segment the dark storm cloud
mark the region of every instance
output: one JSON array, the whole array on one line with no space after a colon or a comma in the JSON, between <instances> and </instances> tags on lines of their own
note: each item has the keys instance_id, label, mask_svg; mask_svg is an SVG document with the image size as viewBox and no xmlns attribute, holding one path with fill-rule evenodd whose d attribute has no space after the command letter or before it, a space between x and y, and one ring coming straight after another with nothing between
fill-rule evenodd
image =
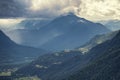
<instances>
[{"instance_id":1,"label":"dark storm cloud","mask_svg":"<svg viewBox=\"0 0 120 80\"><path fill-rule=\"evenodd\" d=\"M1 18L14 17L22 16L23 15L23 11L25 11L21 8L23 7L18 3L17 3L13 0L0 0L0 16Z\"/></svg>"}]
</instances>

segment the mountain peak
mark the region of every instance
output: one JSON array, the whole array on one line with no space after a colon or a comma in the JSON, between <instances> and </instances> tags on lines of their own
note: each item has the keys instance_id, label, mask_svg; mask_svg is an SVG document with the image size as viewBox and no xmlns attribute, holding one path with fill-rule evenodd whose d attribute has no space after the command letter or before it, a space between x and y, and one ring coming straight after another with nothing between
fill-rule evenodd
<instances>
[{"instance_id":1,"label":"mountain peak","mask_svg":"<svg viewBox=\"0 0 120 80\"><path fill-rule=\"evenodd\" d=\"M80 19L80 17L79 17L73 13L66 13L68 14L64 14L58 17L59 18L64 18L62 17L66 18L68 17L71 18L75 18Z\"/></svg>"},{"instance_id":2,"label":"mountain peak","mask_svg":"<svg viewBox=\"0 0 120 80\"><path fill-rule=\"evenodd\" d=\"M87 23L91 22L83 18L79 17L72 13L68 13L70 14L62 15L53 20L53 22L59 22L64 23L65 21L67 25L67 22L69 24L74 23L72 24L77 23Z\"/></svg>"},{"instance_id":3,"label":"mountain peak","mask_svg":"<svg viewBox=\"0 0 120 80\"><path fill-rule=\"evenodd\" d=\"M70 12L68 13L60 15L62 16L76 16L74 13Z\"/></svg>"}]
</instances>

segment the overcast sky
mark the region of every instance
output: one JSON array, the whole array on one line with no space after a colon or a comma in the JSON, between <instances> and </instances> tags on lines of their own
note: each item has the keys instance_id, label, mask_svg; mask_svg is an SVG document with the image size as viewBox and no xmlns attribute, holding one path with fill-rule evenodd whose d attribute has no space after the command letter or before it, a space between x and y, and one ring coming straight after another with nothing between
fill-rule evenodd
<instances>
[{"instance_id":1,"label":"overcast sky","mask_svg":"<svg viewBox=\"0 0 120 80\"><path fill-rule=\"evenodd\" d=\"M32 18L37 17L54 17L58 16L62 14L66 14L67 13L72 12L79 16L87 19L92 21L109 20L116 19L120 19L120 0L15 0L15 3L14 3L13 2L12 7L16 7L16 4L19 4L17 7L20 9L17 9L13 11L12 11L14 8L11 8L7 11L11 10L9 11L13 14L8 16L14 17L13 15L15 15L19 12L19 17L34 17ZM6 7L7 10L7 5L10 5L9 8L11 5L11 4L4 5L2 4L6 4L1 2L4 1L9 1L10 4L10 2L10 1L14 1L13 0L0 0L0 6L3 5L3 7L0 7L0 13L0 17L4 14L5 14L3 17L7 16L7 14L11 14L10 13L3 11L1 8ZM17 13L15 14L12 13ZM15 4L14 6L13 4ZM2 15L1 14L2 13L3 13Z\"/></svg>"}]
</instances>

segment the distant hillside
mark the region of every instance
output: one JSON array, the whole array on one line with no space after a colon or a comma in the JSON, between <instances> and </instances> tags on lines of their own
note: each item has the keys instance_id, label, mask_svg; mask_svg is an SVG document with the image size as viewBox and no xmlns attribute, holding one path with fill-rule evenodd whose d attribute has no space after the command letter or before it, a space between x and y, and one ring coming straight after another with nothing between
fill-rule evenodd
<instances>
[{"instance_id":1,"label":"distant hillside","mask_svg":"<svg viewBox=\"0 0 120 80\"><path fill-rule=\"evenodd\" d=\"M119 80L120 76L120 69L119 71L120 63L120 53L119 55L120 51L120 31L113 39L101 44L94 48L94 50L99 51L101 52L96 53L99 54L98 53L102 54L104 54L95 59L90 63L89 64L89 65L81 70L80 70L73 74L67 79L62 79L65 80ZM92 54L94 54L93 52ZM96 55L94 55L96 56L98 55ZM100 49L101 48L103 49Z\"/></svg>"},{"instance_id":2,"label":"distant hillside","mask_svg":"<svg viewBox=\"0 0 120 80\"><path fill-rule=\"evenodd\" d=\"M108 40L111 40L114 36L115 38L116 34L120 31L113 31L115 32L106 33L108 34L97 35L94 37L88 42L80 47L76 48L76 51L78 49L84 54L90 51L91 49L99 44L101 44Z\"/></svg>"},{"instance_id":3,"label":"distant hillside","mask_svg":"<svg viewBox=\"0 0 120 80\"><path fill-rule=\"evenodd\" d=\"M0 66L2 66L6 64L12 64L22 62L26 62L26 61L30 62L39 56L45 53L47 51L44 50L30 47L22 46L17 44L12 41L1 31L0 32Z\"/></svg>"},{"instance_id":4,"label":"distant hillside","mask_svg":"<svg viewBox=\"0 0 120 80\"><path fill-rule=\"evenodd\" d=\"M83 58L82 53L81 53L78 51L72 51L74 52L70 51L71 52L67 51L62 51L64 52L59 52L51 54L48 54L40 57L36 60L32 62L33 63L26 65L28 66L23 67L14 73L12 74L16 77L23 77L27 76L28 78L28 74L30 76L35 76L35 75L42 79L43 80L61 80L61 77L62 79L64 75L64 77L67 76L69 74L73 73L78 70L80 70L78 69L84 66L83 64L87 63L85 59ZM73 68L75 69L72 69Z\"/></svg>"},{"instance_id":5,"label":"distant hillside","mask_svg":"<svg viewBox=\"0 0 120 80\"><path fill-rule=\"evenodd\" d=\"M109 29L113 31L120 30L120 20L112 20L108 21L101 21L101 23L102 23Z\"/></svg>"},{"instance_id":6,"label":"distant hillside","mask_svg":"<svg viewBox=\"0 0 120 80\"><path fill-rule=\"evenodd\" d=\"M36 30L37 28L37 30L43 27L51 21L50 19L43 19L45 18L41 19L37 18L39 19L28 19L24 20L20 23L18 24L20 27L18 29L22 27L24 29L32 30Z\"/></svg>"}]
</instances>

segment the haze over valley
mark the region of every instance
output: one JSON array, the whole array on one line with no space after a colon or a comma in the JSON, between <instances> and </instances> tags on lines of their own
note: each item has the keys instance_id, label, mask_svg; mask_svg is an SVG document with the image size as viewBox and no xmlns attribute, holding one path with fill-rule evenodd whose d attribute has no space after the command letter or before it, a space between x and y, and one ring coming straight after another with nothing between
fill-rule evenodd
<instances>
[{"instance_id":1,"label":"haze over valley","mask_svg":"<svg viewBox=\"0 0 120 80\"><path fill-rule=\"evenodd\" d=\"M51 0L44 0L46 1L40 0L1 0L0 3L0 80L119 80L120 78L120 68L119 70L120 64L119 60L120 58L120 5L119 7L120 1L118 0L78 0L57 0L59 1Z\"/></svg>"}]
</instances>

